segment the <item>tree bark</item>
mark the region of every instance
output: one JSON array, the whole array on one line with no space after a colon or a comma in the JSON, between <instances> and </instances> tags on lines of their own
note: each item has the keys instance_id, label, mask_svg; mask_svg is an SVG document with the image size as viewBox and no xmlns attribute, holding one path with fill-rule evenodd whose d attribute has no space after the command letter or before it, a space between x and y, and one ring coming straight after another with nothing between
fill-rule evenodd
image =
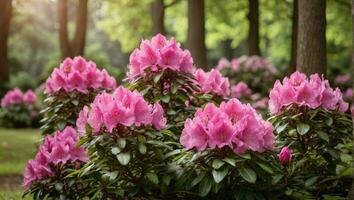
<instances>
[{"instance_id":1,"label":"tree bark","mask_svg":"<svg viewBox=\"0 0 354 200\"><path fill-rule=\"evenodd\" d=\"M249 21L248 42L248 54L249 56L256 55L261 55L261 53L259 45L260 41L259 32L259 4L258 0L249 0L249 12L247 16L247 17Z\"/></svg>"},{"instance_id":2,"label":"tree bark","mask_svg":"<svg viewBox=\"0 0 354 200\"><path fill-rule=\"evenodd\" d=\"M164 0L155 0L151 5L152 26L152 31L154 36L155 35L159 33L164 34L165 34L164 19L165 13L165 9Z\"/></svg>"},{"instance_id":3,"label":"tree bark","mask_svg":"<svg viewBox=\"0 0 354 200\"><path fill-rule=\"evenodd\" d=\"M194 62L198 67L202 67L203 68L207 67L207 55L205 43L205 25L204 0L188 0L188 47L191 52Z\"/></svg>"},{"instance_id":4,"label":"tree bark","mask_svg":"<svg viewBox=\"0 0 354 200\"><path fill-rule=\"evenodd\" d=\"M76 12L77 16L76 17L76 24L74 37L73 41L70 40L67 26L68 22L68 0L58 0L58 7L59 29L59 40L61 52L61 56L63 59L67 57L73 57L79 55L84 55L84 50L86 38L87 20L88 4L88 0L79 0Z\"/></svg>"},{"instance_id":5,"label":"tree bark","mask_svg":"<svg viewBox=\"0 0 354 200\"><path fill-rule=\"evenodd\" d=\"M297 53L297 70L305 73L309 75L315 73L323 74L326 75L326 0L298 0L298 16L299 14L298 22Z\"/></svg>"},{"instance_id":6,"label":"tree bark","mask_svg":"<svg viewBox=\"0 0 354 200\"><path fill-rule=\"evenodd\" d=\"M12 1L10 0L0 0L0 79L1 85L9 80L9 72L8 53L8 41L10 25L12 14Z\"/></svg>"},{"instance_id":7,"label":"tree bark","mask_svg":"<svg viewBox=\"0 0 354 200\"><path fill-rule=\"evenodd\" d=\"M291 51L290 60L288 68L289 69L288 72L290 74L296 71L296 65L297 47L297 42L298 24L298 0L294 0L293 5L292 25L292 34L291 47Z\"/></svg>"}]
</instances>

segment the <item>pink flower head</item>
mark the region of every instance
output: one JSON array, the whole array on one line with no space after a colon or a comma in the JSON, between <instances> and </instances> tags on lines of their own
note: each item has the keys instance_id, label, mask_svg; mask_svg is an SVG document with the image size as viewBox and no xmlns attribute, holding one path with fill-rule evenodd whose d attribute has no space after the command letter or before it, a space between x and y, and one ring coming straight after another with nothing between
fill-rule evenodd
<instances>
[{"instance_id":1,"label":"pink flower head","mask_svg":"<svg viewBox=\"0 0 354 200\"><path fill-rule=\"evenodd\" d=\"M143 40L140 45L140 49L135 49L130 56L130 69L128 73L128 78L131 79L135 78L139 76L145 76L146 70L154 71L158 71L168 69L175 71L180 71L190 73L194 72L193 60L189 51L187 50L182 50L179 43L174 40L176 39L167 40L162 34L158 34L150 40Z\"/></svg>"},{"instance_id":2,"label":"pink flower head","mask_svg":"<svg viewBox=\"0 0 354 200\"><path fill-rule=\"evenodd\" d=\"M242 81L241 81L236 85L232 86L231 91L232 97L240 98L243 97L248 97L252 95L252 91L251 90L248 86L247 84Z\"/></svg>"},{"instance_id":3,"label":"pink flower head","mask_svg":"<svg viewBox=\"0 0 354 200\"><path fill-rule=\"evenodd\" d=\"M347 108L347 104L343 100L341 91L337 88L334 90L331 88L329 82L322 77L322 78L317 74L312 74L309 79L305 74L299 72L295 72L289 78L285 77L281 83L278 79L275 83L269 95L269 108L270 112L274 114L279 113L282 108L287 106L291 104L295 104L299 106L303 106L308 107L312 109L321 108L325 110L338 110L344 112Z\"/></svg>"},{"instance_id":4,"label":"pink flower head","mask_svg":"<svg viewBox=\"0 0 354 200\"><path fill-rule=\"evenodd\" d=\"M55 133L54 137L48 136L44 139L44 143L40 146L39 151L36 156L34 160L30 160L27 165L24 174L24 186L29 187L35 182L42 179L48 178L54 175L60 167L70 162L87 162L88 158L86 149L82 147L77 147L77 143L79 139L77 135L75 130L71 127L67 127L61 132L59 131ZM52 169L54 165L56 169Z\"/></svg>"},{"instance_id":5,"label":"pink flower head","mask_svg":"<svg viewBox=\"0 0 354 200\"><path fill-rule=\"evenodd\" d=\"M344 94L345 98L350 99L354 98L353 97L353 89L352 88L348 88L345 92Z\"/></svg>"},{"instance_id":6,"label":"pink flower head","mask_svg":"<svg viewBox=\"0 0 354 200\"><path fill-rule=\"evenodd\" d=\"M259 152L274 148L275 137L273 133L273 127L269 122L265 122L260 115L256 113L254 109L249 105L242 104L238 99L232 99L227 102L222 102L219 108L209 102L202 111L202 109L197 110L193 119L186 119L180 140L180 141L183 146L188 149L196 148L198 151L202 151L208 148L213 149L226 147L230 148L236 153L241 154L248 150Z\"/></svg>"},{"instance_id":7,"label":"pink flower head","mask_svg":"<svg viewBox=\"0 0 354 200\"><path fill-rule=\"evenodd\" d=\"M347 75L340 75L336 76L335 81L337 84L346 84L350 79L350 74L345 74Z\"/></svg>"},{"instance_id":8,"label":"pink flower head","mask_svg":"<svg viewBox=\"0 0 354 200\"><path fill-rule=\"evenodd\" d=\"M213 93L220 96L225 97L230 93L230 84L228 78L222 76L220 72L216 70L212 69L210 72L206 72L201 69L197 69L194 74L196 82L201 88L201 92L206 93Z\"/></svg>"},{"instance_id":9,"label":"pink flower head","mask_svg":"<svg viewBox=\"0 0 354 200\"><path fill-rule=\"evenodd\" d=\"M283 147L280 152L278 156L279 160L281 164L285 165L290 163L292 158L292 154L291 150L287 147Z\"/></svg>"},{"instance_id":10,"label":"pink flower head","mask_svg":"<svg viewBox=\"0 0 354 200\"><path fill-rule=\"evenodd\" d=\"M8 91L5 95L1 100L1 107L5 108L6 107L11 106L9 105L22 104L27 105L34 104L37 98L35 94L32 90L28 90L24 95L22 92L19 88L15 88L15 89Z\"/></svg>"},{"instance_id":11,"label":"pink flower head","mask_svg":"<svg viewBox=\"0 0 354 200\"><path fill-rule=\"evenodd\" d=\"M221 58L218 62L217 67L216 65L216 69L220 71L224 69L225 68L229 67L231 64L226 58Z\"/></svg>"},{"instance_id":12,"label":"pink flower head","mask_svg":"<svg viewBox=\"0 0 354 200\"><path fill-rule=\"evenodd\" d=\"M114 129L120 126L130 127L134 125L138 127L144 125L153 125L157 130L163 129L166 125L166 118L163 117L164 112L160 104L150 105L148 104L140 93L136 91L131 91L123 87L119 87L111 94L104 92L96 96L94 102L90 105L90 109L86 106L80 113L76 123L80 133L84 134L86 125L89 125L93 130L94 135L99 133L103 127L110 133L112 133Z\"/></svg>"},{"instance_id":13,"label":"pink flower head","mask_svg":"<svg viewBox=\"0 0 354 200\"><path fill-rule=\"evenodd\" d=\"M277 70L267 58L263 58L258 56L240 56L242 57L232 59L230 63L227 59L223 58L220 59L216 68L218 71L229 68L234 73L242 71L243 72L254 72L263 70L264 71L271 75L277 73Z\"/></svg>"},{"instance_id":14,"label":"pink flower head","mask_svg":"<svg viewBox=\"0 0 354 200\"><path fill-rule=\"evenodd\" d=\"M114 78L108 75L108 73L104 70L101 71L97 68L95 63L91 61L87 61L82 57L78 56L73 59L67 58L61 63L59 68L55 68L52 73L50 77L46 81L46 86L45 93L49 94L53 94L61 90L68 92L77 91L81 93L87 93L91 89L114 89L116 86L116 82Z\"/></svg>"}]
</instances>

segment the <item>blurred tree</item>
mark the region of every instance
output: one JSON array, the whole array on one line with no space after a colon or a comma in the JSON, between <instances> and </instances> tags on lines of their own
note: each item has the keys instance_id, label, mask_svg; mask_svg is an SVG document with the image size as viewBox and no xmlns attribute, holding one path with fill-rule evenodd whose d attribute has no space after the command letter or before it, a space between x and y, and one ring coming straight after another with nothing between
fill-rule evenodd
<instances>
[{"instance_id":1,"label":"blurred tree","mask_svg":"<svg viewBox=\"0 0 354 200\"><path fill-rule=\"evenodd\" d=\"M297 45L298 19L298 0L294 0L293 4L292 23L292 30L291 43L291 47L290 60L288 70L288 74L290 74L296 71L296 63L297 49Z\"/></svg>"},{"instance_id":2,"label":"blurred tree","mask_svg":"<svg viewBox=\"0 0 354 200\"><path fill-rule=\"evenodd\" d=\"M259 1L257 0L249 0L249 12L247 16L247 17L249 21L248 40L248 54L249 56L254 55L261 55L259 44L260 39L259 34Z\"/></svg>"},{"instance_id":3,"label":"blurred tree","mask_svg":"<svg viewBox=\"0 0 354 200\"><path fill-rule=\"evenodd\" d=\"M194 62L198 67L202 67L203 68L207 67L207 53L205 43L205 9L204 0L188 0L188 47L191 52Z\"/></svg>"},{"instance_id":4,"label":"blurred tree","mask_svg":"<svg viewBox=\"0 0 354 200\"><path fill-rule=\"evenodd\" d=\"M310 74L317 73L326 75L326 1L322 0L298 0L298 16L299 14L297 53L297 69L309 75Z\"/></svg>"},{"instance_id":5,"label":"blurred tree","mask_svg":"<svg viewBox=\"0 0 354 200\"><path fill-rule=\"evenodd\" d=\"M152 25L152 29L153 35L157 34L158 33L165 34L164 19L165 11L165 7L164 0L153 0L155 1L151 3L151 9Z\"/></svg>"},{"instance_id":6,"label":"blurred tree","mask_svg":"<svg viewBox=\"0 0 354 200\"><path fill-rule=\"evenodd\" d=\"M1 86L0 87L3 86L3 83L9 80L9 74L8 55L8 39L9 35L10 23L12 15L12 1L10 0L0 0L0 82Z\"/></svg>"},{"instance_id":7,"label":"blurred tree","mask_svg":"<svg viewBox=\"0 0 354 200\"><path fill-rule=\"evenodd\" d=\"M68 22L68 0L58 0L58 7L59 29L59 39L61 51L61 58L69 57L73 57L77 55L84 55L84 50L86 38L87 18L88 0L79 0L78 3L76 13L77 14L76 19L76 26L75 33L74 37L72 41L69 39L69 35L67 26Z\"/></svg>"}]
</instances>

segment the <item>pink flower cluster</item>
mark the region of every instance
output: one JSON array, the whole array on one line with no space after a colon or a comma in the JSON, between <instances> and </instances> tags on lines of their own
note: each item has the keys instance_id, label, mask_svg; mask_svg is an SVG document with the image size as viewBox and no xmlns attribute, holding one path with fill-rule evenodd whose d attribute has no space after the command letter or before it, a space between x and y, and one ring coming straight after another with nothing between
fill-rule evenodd
<instances>
[{"instance_id":1,"label":"pink flower cluster","mask_svg":"<svg viewBox=\"0 0 354 200\"><path fill-rule=\"evenodd\" d=\"M251 90L245 82L241 81L239 83L231 87L231 93L232 97L238 98L245 97L250 97L252 95L252 91Z\"/></svg>"},{"instance_id":2,"label":"pink flower cluster","mask_svg":"<svg viewBox=\"0 0 354 200\"><path fill-rule=\"evenodd\" d=\"M91 61L86 61L83 57L78 56L73 59L67 58L61 63L59 68L55 68L52 73L50 77L46 81L46 86L45 93L49 94L53 94L57 92L62 89L67 92L71 92L75 90L82 93L87 93L89 89L114 89L116 86L116 82L114 78L108 74L106 70L104 69L101 71L97 68L95 63Z\"/></svg>"},{"instance_id":3,"label":"pink flower cluster","mask_svg":"<svg viewBox=\"0 0 354 200\"><path fill-rule=\"evenodd\" d=\"M284 78L282 84L278 79L275 83L270 93L269 108L270 112L274 114L278 113L282 108L287 106L291 104L296 104L300 106L305 106L310 108L315 109L320 107L325 110L334 110L338 109L339 111L344 112L348 109L348 103L344 102L341 92L339 88L333 89L330 86L329 82L317 74L312 74L309 79L305 74L299 72L295 72L289 77L291 78L286 77Z\"/></svg>"},{"instance_id":4,"label":"pink flower cluster","mask_svg":"<svg viewBox=\"0 0 354 200\"><path fill-rule=\"evenodd\" d=\"M230 91L230 84L228 78L222 76L220 72L216 70L212 69L210 72L206 72L201 69L197 69L194 74L196 82L201 88L201 92L206 93L213 93L220 96L225 97L229 95Z\"/></svg>"},{"instance_id":5,"label":"pink flower cluster","mask_svg":"<svg viewBox=\"0 0 354 200\"><path fill-rule=\"evenodd\" d=\"M94 134L98 134L102 127L103 126L110 132L119 125L127 126L128 127L133 125L137 126L146 125L153 125L157 129L163 129L166 124L166 118L163 117L164 111L160 104L149 105L140 93L136 91L131 92L131 91L123 87L119 87L111 94L104 92L96 96L95 100L91 105L91 109L85 106L80 113L76 123L79 133L85 133L85 127L88 123L92 128Z\"/></svg>"},{"instance_id":6,"label":"pink flower cluster","mask_svg":"<svg viewBox=\"0 0 354 200\"><path fill-rule=\"evenodd\" d=\"M347 75L340 75L336 76L335 81L337 84L345 84L349 82L350 78L350 74L345 74Z\"/></svg>"},{"instance_id":7,"label":"pink flower cluster","mask_svg":"<svg viewBox=\"0 0 354 200\"><path fill-rule=\"evenodd\" d=\"M128 72L128 76L130 79L134 78L138 76L144 76L146 71L144 70L148 69L152 71L158 71L166 69L170 69L175 71L179 71L191 73L194 71L193 60L189 51L184 49L184 51L180 48L180 44L173 39L167 41L164 35L158 34L152 38L151 41L147 40L143 40L140 45L140 49L135 49L130 56L130 71Z\"/></svg>"},{"instance_id":8,"label":"pink flower cluster","mask_svg":"<svg viewBox=\"0 0 354 200\"><path fill-rule=\"evenodd\" d=\"M27 90L26 93L23 93L19 88L15 88L15 89L8 91L1 101L1 107L8 107L9 105L20 104L24 104L28 105L30 104L34 104L37 98L36 94L31 90Z\"/></svg>"},{"instance_id":9,"label":"pink flower cluster","mask_svg":"<svg viewBox=\"0 0 354 200\"><path fill-rule=\"evenodd\" d=\"M230 63L226 58L221 58L218 63L216 67L216 69L220 71L224 69L230 68L233 72L245 71L249 71L254 72L260 70L264 70L268 71L272 74L278 73L277 72L277 70L267 58L263 58L258 56L240 56L242 57L232 59Z\"/></svg>"},{"instance_id":10,"label":"pink flower cluster","mask_svg":"<svg viewBox=\"0 0 354 200\"><path fill-rule=\"evenodd\" d=\"M198 109L193 119L186 119L180 140L180 141L183 146L188 149L196 148L198 151L202 151L209 147L211 149L227 147L231 148L236 154L241 154L248 150L259 152L264 152L265 150L274 148L275 137L273 133L273 126L268 122L264 121L260 115L248 104L247 105L243 104L237 99L232 99L227 102L222 102L219 108L209 102L204 109Z\"/></svg>"},{"instance_id":11,"label":"pink flower cluster","mask_svg":"<svg viewBox=\"0 0 354 200\"><path fill-rule=\"evenodd\" d=\"M29 160L26 167L24 174L24 186L29 187L33 182L50 177L55 175L56 171L52 169L52 166L58 167L68 163L77 161L86 162L89 160L86 149L82 147L77 147L77 143L79 139L74 128L70 127L66 127L62 132L58 131L52 138L49 134L44 140L44 143L40 146L39 151L36 156L34 160Z\"/></svg>"}]
</instances>

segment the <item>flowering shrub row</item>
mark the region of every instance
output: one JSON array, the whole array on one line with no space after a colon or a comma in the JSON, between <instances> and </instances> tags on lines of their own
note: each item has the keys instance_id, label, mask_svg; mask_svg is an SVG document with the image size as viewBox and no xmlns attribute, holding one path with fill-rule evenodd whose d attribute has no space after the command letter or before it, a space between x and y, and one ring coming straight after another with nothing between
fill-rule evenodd
<instances>
[{"instance_id":1,"label":"flowering shrub row","mask_svg":"<svg viewBox=\"0 0 354 200\"><path fill-rule=\"evenodd\" d=\"M342 97L342 92L331 88L327 80L314 75L309 78L298 72L280 82L276 82L270 94L271 118L266 122L250 104L243 104L237 98L228 99L230 82L215 70L207 72L195 68L189 52L181 49L179 44L174 39L168 40L163 35L158 35L149 40L142 41L139 49L134 50L130 58L130 69L124 86L103 85L98 87L90 85L90 75L79 78L69 78L64 81L54 72L47 82L51 89L47 90L48 101L46 130L64 130L56 133L54 137L47 136L35 160L29 162L25 174L25 184L29 192L42 199L64 197L72 199L113 199L136 198L159 199L262 199L315 198L325 196L345 196L352 168L351 145L353 127L349 116L343 112L348 108ZM258 97L259 90L240 81L233 89L233 96L244 97L259 101L261 107L268 101L260 93ZM267 63L251 57L248 62L240 61L238 72L243 68L254 70L265 69L274 74L271 68L259 67ZM82 58L74 58L69 66L76 66L69 69L81 69ZM60 68L64 74L69 71L66 66L65 61ZM76 125L77 133L66 125Z\"/></svg>"}]
</instances>

